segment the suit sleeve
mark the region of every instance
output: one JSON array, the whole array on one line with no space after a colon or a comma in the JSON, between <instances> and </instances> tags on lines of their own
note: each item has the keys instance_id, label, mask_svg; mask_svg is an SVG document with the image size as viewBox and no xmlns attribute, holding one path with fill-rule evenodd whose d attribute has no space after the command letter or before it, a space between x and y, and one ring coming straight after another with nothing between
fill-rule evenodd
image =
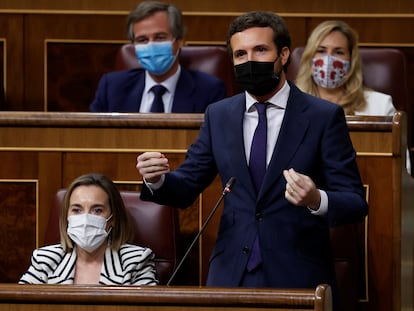
<instances>
[{"instance_id":1,"label":"suit sleeve","mask_svg":"<svg viewBox=\"0 0 414 311\"><path fill-rule=\"evenodd\" d=\"M213 95L210 101L213 102L219 101L220 100L226 97L227 90L226 89L225 83L220 79L218 79L215 86L214 87L211 94Z\"/></svg>"},{"instance_id":2,"label":"suit sleeve","mask_svg":"<svg viewBox=\"0 0 414 311\"><path fill-rule=\"evenodd\" d=\"M217 167L211 150L210 123L210 119L214 119L210 115L208 108L205 115L205 120L201 126L199 135L195 142L190 146L187 152L185 161L175 170L166 174L164 184L152 194L150 190L144 184L141 193L141 199L154 201L159 204L164 204L176 207L183 208L189 207L197 198L200 193L212 182L217 174Z\"/></svg>"},{"instance_id":3,"label":"suit sleeve","mask_svg":"<svg viewBox=\"0 0 414 311\"><path fill-rule=\"evenodd\" d=\"M344 114L342 109L338 107L333 115L328 121L322 142L321 150L323 162L322 169L326 186L325 190L328 196L328 219L331 225L335 226L344 223L361 222L368 213L368 208L365 196L365 191L360 176L356 160L356 154L351 141Z\"/></svg>"},{"instance_id":4,"label":"suit sleeve","mask_svg":"<svg viewBox=\"0 0 414 311\"><path fill-rule=\"evenodd\" d=\"M106 96L107 84L107 75L103 75L100 80L96 91L94 100L92 102L89 107L90 112L107 112L108 108Z\"/></svg>"}]
</instances>

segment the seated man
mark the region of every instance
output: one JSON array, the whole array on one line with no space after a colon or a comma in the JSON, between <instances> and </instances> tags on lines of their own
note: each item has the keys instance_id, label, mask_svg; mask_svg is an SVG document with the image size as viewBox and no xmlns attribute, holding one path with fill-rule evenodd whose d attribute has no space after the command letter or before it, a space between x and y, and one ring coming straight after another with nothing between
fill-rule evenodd
<instances>
[{"instance_id":1,"label":"seated man","mask_svg":"<svg viewBox=\"0 0 414 311\"><path fill-rule=\"evenodd\" d=\"M156 112L189 113L203 113L209 104L225 97L226 91L224 82L216 77L198 71L186 70L180 66L178 58L183 42L184 29L181 11L173 5L152 1L143 1L128 15L128 37L135 46L136 54L143 69L132 69L105 74L100 80L95 98L90 106L90 111L95 112Z\"/></svg>"}]
</instances>

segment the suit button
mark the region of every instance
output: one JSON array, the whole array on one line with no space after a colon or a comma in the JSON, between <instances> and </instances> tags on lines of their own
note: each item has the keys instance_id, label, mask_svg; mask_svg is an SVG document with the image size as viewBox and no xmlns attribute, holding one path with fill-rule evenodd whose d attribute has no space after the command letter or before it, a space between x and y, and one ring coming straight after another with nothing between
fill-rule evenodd
<instances>
[{"instance_id":1,"label":"suit button","mask_svg":"<svg viewBox=\"0 0 414 311\"><path fill-rule=\"evenodd\" d=\"M248 254L249 252L249 247L247 246L245 246L242 251L244 255L245 254Z\"/></svg>"},{"instance_id":2,"label":"suit button","mask_svg":"<svg viewBox=\"0 0 414 311\"><path fill-rule=\"evenodd\" d=\"M262 219L262 215L259 211L257 214L256 212L256 220L261 221Z\"/></svg>"}]
</instances>

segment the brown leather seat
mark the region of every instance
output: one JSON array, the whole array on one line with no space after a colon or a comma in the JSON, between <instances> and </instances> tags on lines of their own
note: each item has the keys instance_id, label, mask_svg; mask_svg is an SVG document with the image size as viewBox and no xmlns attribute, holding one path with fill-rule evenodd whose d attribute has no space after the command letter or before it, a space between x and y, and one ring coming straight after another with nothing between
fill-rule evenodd
<instances>
[{"instance_id":1,"label":"brown leather seat","mask_svg":"<svg viewBox=\"0 0 414 311\"><path fill-rule=\"evenodd\" d=\"M166 284L173 272L177 264L178 235L179 234L178 215L176 209L169 206L160 205L150 202L142 201L139 196L140 192L128 191L121 191L121 195L123 199L131 221L134 233L134 237L131 243L151 248L155 254L155 263L159 281L161 285ZM57 192L56 198L56 202L51 210L45 242L47 244L54 244L60 242L59 233L59 215L60 205L63 201L67 189L62 189Z\"/></svg>"},{"instance_id":2,"label":"brown leather seat","mask_svg":"<svg viewBox=\"0 0 414 311\"><path fill-rule=\"evenodd\" d=\"M235 83L233 66L226 48L218 46L183 46L179 55L180 63L184 68L201 71L215 76L223 80L226 86L228 96L233 95L239 91L237 84ZM135 53L135 47L131 44L124 44L118 51L115 62L115 70L120 70L137 68L141 67Z\"/></svg>"}]
</instances>

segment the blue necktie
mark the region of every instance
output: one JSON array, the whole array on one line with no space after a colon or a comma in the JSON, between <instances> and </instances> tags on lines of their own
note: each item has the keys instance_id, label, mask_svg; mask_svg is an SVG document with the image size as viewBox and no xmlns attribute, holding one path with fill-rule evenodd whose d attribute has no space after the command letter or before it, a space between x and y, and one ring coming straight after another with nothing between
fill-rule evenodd
<instances>
[{"instance_id":1,"label":"blue necktie","mask_svg":"<svg viewBox=\"0 0 414 311\"><path fill-rule=\"evenodd\" d=\"M152 91L154 94L154 98L150 111L151 112L161 113L164 112L164 106L162 98L163 94L165 93L167 89L164 86L160 85L155 85L149 90Z\"/></svg>"},{"instance_id":2,"label":"blue necktie","mask_svg":"<svg viewBox=\"0 0 414 311\"><path fill-rule=\"evenodd\" d=\"M258 124L255 130L252 142L249 163L249 170L255 186L257 194L259 193L264 177L266 170L266 157L267 135L267 120L266 113L267 103L257 103L255 104L258 114ZM260 265L261 261L260 247L257 235L253 244L247 266L247 270L251 271Z\"/></svg>"}]
</instances>

